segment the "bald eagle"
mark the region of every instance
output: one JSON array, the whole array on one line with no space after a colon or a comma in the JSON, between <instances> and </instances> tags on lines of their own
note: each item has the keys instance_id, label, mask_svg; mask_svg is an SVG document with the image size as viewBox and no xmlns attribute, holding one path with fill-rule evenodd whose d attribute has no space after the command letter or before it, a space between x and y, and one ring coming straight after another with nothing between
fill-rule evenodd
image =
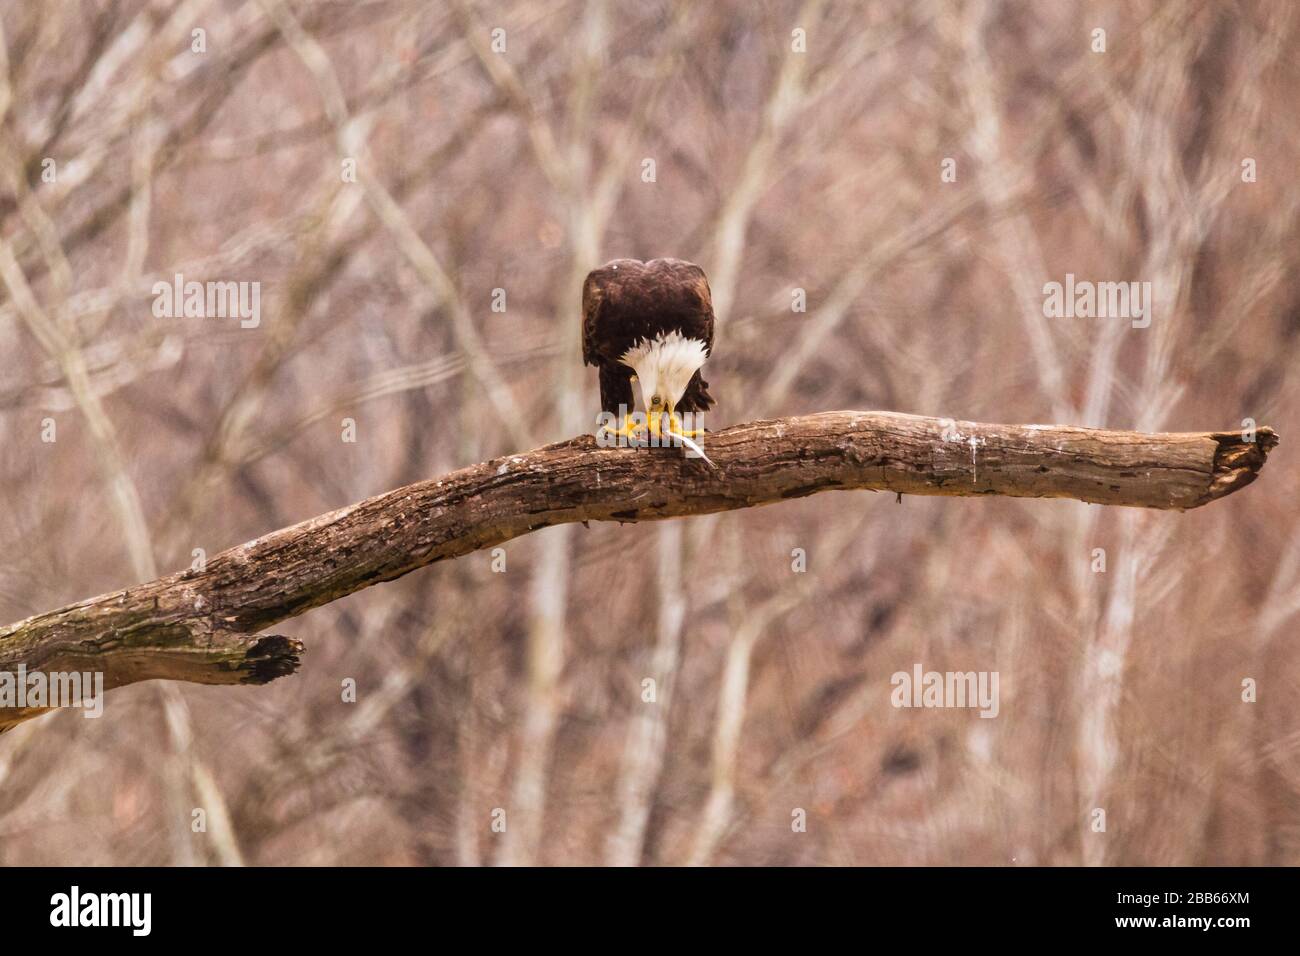
<instances>
[{"instance_id":1,"label":"bald eagle","mask_svg":"<svg viewBox=\"0 0 1300 956\"><path fill-rule=\"evenodd\" d=\"M665 413L668 417L667 432L689 438L698 437L703 429L684 429L677 414L704 412L715 403L700 372L713 347L714 317L708 280L700 267L685 260L662 258L644 262L634 259L615 259L589 273L583 287L583 363L598 367L602 410L623 423L613 434L631 437L644 430L658 436ZM633 381L638 381L646 414L644 423L635 422L631 414L634 407Z\"/></svg>"}]
</instances>

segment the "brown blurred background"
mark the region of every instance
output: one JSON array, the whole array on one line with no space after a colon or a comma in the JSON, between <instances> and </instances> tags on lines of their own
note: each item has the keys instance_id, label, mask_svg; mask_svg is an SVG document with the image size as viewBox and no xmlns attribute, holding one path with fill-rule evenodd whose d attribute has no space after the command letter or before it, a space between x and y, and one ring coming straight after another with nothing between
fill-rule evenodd
<instances>
[{"instance_id":1,"label":"brown blurred background","mask_svg":"<svg viewBox=\"0 0 1300 956\"><path fill-rule=\"evenodd\" d=\"M1065 501L923 499L837 492L765 509L659 524L554 528L507 544L501 573L485 551L326 606L277 628L308 645L301 673L260 689L141 684L110 693L100 721L63 711L0 737L0 864L1295 864L1300 861L1300 484L1293 421L1300 404L1300 247L1297 243L1300 13L1290 2L591 2L0 1L0 624L178 569L263 533L402 484L593 428L598 391L578 349L580 282L589 269L613 256L692 258L710 275L718 318L711 425L830 409L885 409L962 419L1166 430L1239 429L1246 418L1278 428L1283 440L1255 486L1191 514L1112 510ZM1151 281L1156 301L1149 329L1112 319L1044 319L1042 286L1069 274L1097 281ZM1000 673L1000 713L893 708L890 674L923 668ZM184 279L260 282L262 322L154 316L152 287ZM1243 679L1258 681L1258 703L1242 702Z\"/></svg>"}]
</instances>

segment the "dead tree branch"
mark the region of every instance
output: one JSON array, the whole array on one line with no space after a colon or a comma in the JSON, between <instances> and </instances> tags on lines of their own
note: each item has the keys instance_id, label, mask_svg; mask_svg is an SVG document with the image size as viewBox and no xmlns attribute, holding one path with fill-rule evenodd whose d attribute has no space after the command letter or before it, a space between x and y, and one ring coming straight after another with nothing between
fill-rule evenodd
<instances>
[{"instance_id":1,"label":"dead tree branch","mask_svg":"<svg viewBox=\"0 0 1300 956\"><path fill-rule=\"evenodd\" d=\"M1253 482L1277 438L1270 428L1260 428L1250 442L1239 432L1143 433L1041 425L990 425L880 412L840 411L735 426L709 435L706 447L718 471L673 449L602 449L590 435L487 462L383 494L272 533L214 556L202 571L190 570L70 605L0 629L0 671L103 671L106 689L155 678L212 684L263 683L296 670L302 645L294 639L257 632L358 590L555 524L595 521L637 522L753 507L825 491L863 489L913 495L1059 497L1100 504L1178 510L1196 508ZM0 732L41 711L0 709Z\"/></svg>"}]
</instances>

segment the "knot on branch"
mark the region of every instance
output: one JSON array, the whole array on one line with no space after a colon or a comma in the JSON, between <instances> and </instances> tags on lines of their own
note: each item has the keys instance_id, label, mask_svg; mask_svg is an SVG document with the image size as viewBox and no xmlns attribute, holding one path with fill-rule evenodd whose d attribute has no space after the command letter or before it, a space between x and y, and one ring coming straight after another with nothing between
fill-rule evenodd
<instances>
[{"instance_id":1,"label":"knot on branch","mask_svg":"<svg viewBox=\"0 0 1300 956\"><path fill-rule=\"evenodd\" d=\"M243 660L235 668L243 673L240 683L256 685L265 684L295 672L299 668L304 647L301 641L281 635L268 635L258 639L248 650Z\"/></svg>"},{"instance_id":2,"label":"knot on branch","mask_svg":"<svg viewBox=\"0 0 1300 956\"><path fill-rule=\"evenodd\" d=\"M1264 426L1256 430L1253 441L1247 440L1241 432L1214 433L1213 437L1218 443L1213 465L1214 475L1209 494L1210 500L1216 499L1248 485L1255 480L1269 453L1278 443L1278 437L1271 427Z\"/></svg>"}]
</instances>

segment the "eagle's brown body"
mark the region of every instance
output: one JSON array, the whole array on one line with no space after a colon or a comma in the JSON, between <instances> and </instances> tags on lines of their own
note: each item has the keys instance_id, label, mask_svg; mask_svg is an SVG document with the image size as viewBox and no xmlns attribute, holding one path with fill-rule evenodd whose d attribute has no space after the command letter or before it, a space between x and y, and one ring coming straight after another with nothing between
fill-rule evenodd
<instances>
[{"instance_id":1,"label":"eagle's brown body","mask_svg":"<svg viewBox=\"0 0 1300 956\"><path fill-rule=\"evenodd\" d=\"M602 409L612 415L633 407L632 368L622 362L625 355L639 343L674 333L702 342L711 351L714 332L714 318L708 281L701 267L679 259L656 259L646 262L634 259L616 259L589 273L583 289L583 362L598 367ZM714 404L706 383L697 369L674 407L681 412L703 412Z\"/></svg>"}]
</instances>

